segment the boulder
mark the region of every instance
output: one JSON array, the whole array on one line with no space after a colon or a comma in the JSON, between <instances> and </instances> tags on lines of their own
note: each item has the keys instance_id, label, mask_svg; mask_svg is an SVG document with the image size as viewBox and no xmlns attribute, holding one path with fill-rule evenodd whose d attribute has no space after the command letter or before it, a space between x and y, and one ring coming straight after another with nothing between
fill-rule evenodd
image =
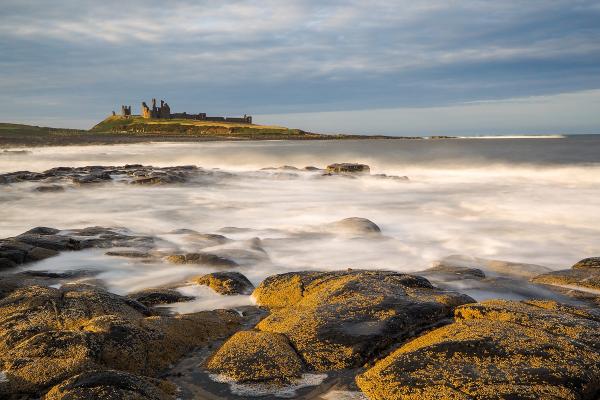
<instances>
[{"instance_id":1,"label":"boulder","mask_svg":"<svg viewBox=\"0 0 600 400\"><path fill-rule=\"evenodd\" d=\"M238 265L235 261L221 256L209 253L201 253L191 253L172 255L166 257L166 261L175 264L200 264L213 267L224 267L228 268L233 267L237 267Z\"/></svg>"},{"instance_id":2,"label":"boulder","mask_svg":"<svg viewBox=\"0 0 600 400\"><path fill-rule=\"evenodd\" d=\"M260 382L267 381L274 383L290 383L301 377L304 367L302 362L284 335L275 333L252 331L242 331L235 334L220 348L210 357L205 366L210 372L222 375L237 382Z\"/></svg>"},{"instance_id":3,"label":"boulder","mask_svg":"<svg viewBox=\"0 0 600 400\"><path fill-rule=\"evenodd\" d=\"M83 373L70 378L53 387L42 399L47 400L88 400L92 399L115 400L164 400L173 399L176 389L172 384L155 379L114 370L97 370Z\"/></svg>"},{"instance_id":4,"label":"boulder","mask_svg":"<svg viewBox=\"0 0 600 400\"><path fill-rule=\"evenodd\" d=\"M242 274L238 272L226 271L228 272L220 272L210 273L196 279L195 282L200 285L204 285L208 286L216 292L225 295L235 295L250 294L254 289L254 285Z\"/></svg>"},{"instance_id":5,"label":"boulder","mask_svg":"<svg viewBox=\"0 0 600 400\"><path fill-rule=\"evenodd\" d=\"M370 169L368 165L355 163L335 163L327 166L326 171L331 174L370 174Z\"/></svg>"},{"instance_id":6,"label":"boulder","mask_svg":"<svg viewBox=\"0 0 600 400\"><path fill-rule=\"evenodd\" d=\"M12 288L0 301L0 368L5 378L0 385L0 397L38 396L47 389L76 374L106 368L153 376L194 348L239 329L241 318L236 312L223 310L173 316L153 315L152 310L134 300L109 293L92 285L66 285L59 289L37 286Z\"/></svg>"},{"instance_id":7,"label":"boulder","mask_svg":"<svg viewBox=\"0 0 600 400\"><path fill-rule=\"evenodd\" d=\"M440 264L434 266L423 271L417 272L418 276L422 276L435 281L450 281L470 279L477 280L485 279L486 277L485 273L480 269L460 266L448 265L440 263Z\"/></svg>"},{"instance_id":8,"label":"boulder","mask_svg":"<svg viewBox=\"0 0 600 400\"><path fill-rule=\"evenodd\" d=\"M351 217L330 223L325 225L325 230L336 233L357 236L377 236L381 235L381 229L375 223L368 219L357 217Z\"/></svg>"},{"instance_id":9,"label":"boulder","mask_svg":"<svg viewBox=\"0 0 600 400\"><path fill-rule=\"evenodd\" d=\"M59 185L42 185L37 187L34 190L38 192L44 193L49 192L63 192L65 188Z\"/></svg>"},{"instance_id":10,"label":"boulder","mask_svg":"<svg viewBox=\"0 0 600 400\"><path fill-rule=\"evenodd\" d=\"M400 341L413 336L419 331L444 323L451 317L454 307L475 301L468 296L436 289L424 278L411 275L385 271L349 270L351 271L289 273L270 277L264 280L254 292L253 296L259 305L270 308L271 313L255 327L260 331L284 334L309 367L319 372L359 366L395 341Z\"/></svg>"},{"instance_id":11,"label":"boulder","mask_svg":"<svg viewBox=\"0 0 600 400\"><path fill-rule=\"evenodd\" d=\"M147 252L131 250L119 250L117 251L109 251L105 253L106 255L111 256L130 258L149 258L152 256Z\"/></svg>"},{"instance_id":12,"label":"boulder","mask_svg":"<svg viewBox=\"0 0 600 400\"><path fill-rule=\"evenodd\" d=\"M169 304L194 300L194 297L190 296L186 296L173 289L157 288L151 288L127 294L127 298L133 299L149 307L164 304Z\"/></svg>"},{"instance_id":13,"label":"boulder","mask_svg":"<svg viewBox=\"0 0 600 400\"><path fill-rule=\"evenodd\" d=\"M552 285L591 292L600 296L600 257L585 258L573 265L571 269L555 271L550 272L533 277L531 281L539 284Z\"/></svg>"},{"instance_id":14,"label":"boulder","mask_svg":"<svg viewBox=\"0 0 600 400\"><path fill-rule=\"evenodd\" d=\"M597 313L548 301L489 301L481 303L464 305L455 309L455 323L434 330L405 344L356 378L356 382L369 399L380 400L441 398L465 399L596 399L600 393L600 345L599 336L600 320Z\"/></svg>"}]
</instances>

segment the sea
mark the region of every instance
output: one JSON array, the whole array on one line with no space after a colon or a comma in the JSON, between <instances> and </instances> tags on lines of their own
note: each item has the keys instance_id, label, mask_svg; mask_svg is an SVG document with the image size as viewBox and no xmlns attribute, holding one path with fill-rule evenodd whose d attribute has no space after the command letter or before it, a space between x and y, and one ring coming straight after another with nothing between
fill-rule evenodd
<instances>
[{"instance_id":1,"label":"sea","mask_svg":"<svg viewBox=\"0 0 600 400\"><path fill-rule=\"evenodd\" d=\"M555 270L568 268L582 258L600 255L600 134L534 137L491 137L444 139L381 139L313 141L244 141L44 147L0 151L0 173L23 170L40 171L59 166L113 165L136 164L159 166L195 165L216 173L183 184L142 186L114 182L86 187L67 187L64 192L42 193L34 191L35 183L26 182L0 186L0 238L14 236L38 225L66 229L94 226L117 227L136 234L151 235L161 240L164 251L193 251L193 246L172 232L181 229L220 234L232 239L230 250L253 250L258 244L267 256L240 260L240 269L255 285L269 275L298 270L385 269L410 273L426 269L449 257L461 257L476 266L484 259L536 265ZM147 264L133 259L106 256L101 249L67 253L26 266L21 269L54 270L94 269L110 290L122 294L144 288L176 284L214 269L200 265L177 266L159 262ZM196 296L198 301L179 305L176 311L187 312L253 303L250 296L232 296L225 299L206 288L181 284L181 291ZM328 223L351 217L367 218L379 226L383 235L376 239L353 234L327 234ZM303 169L308 166L320 168L343 162L369 164L371 174L355 177L323 176L323 171ZM480 300L488 295L473 292Z\"/></svg>"}]
</instances>

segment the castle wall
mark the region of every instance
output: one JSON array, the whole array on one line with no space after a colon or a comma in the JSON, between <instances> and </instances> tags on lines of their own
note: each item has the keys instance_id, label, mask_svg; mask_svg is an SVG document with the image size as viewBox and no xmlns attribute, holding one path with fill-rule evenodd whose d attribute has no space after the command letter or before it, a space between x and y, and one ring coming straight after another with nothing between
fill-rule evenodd
<instances>
[{"instance_id":1,"label":"castle wall","mask_svg":"<svg viewBox=\"0 0 600 400\"><path fill-rule=\"evenodd\" d=\"M252 124L252 117L247 115L240 117L227 117L207 116L206 113L190 114L185 112L181 113L171 113L169 105L161 99L160 106L157 106L156 99L152 99L152 109L146 103L142 101L141 112L142 118L169 119L180 119L199 120L219 122L246 123ZM130 112L130 106L129 108L129 114Z\"/></svg>"}]
</instances>

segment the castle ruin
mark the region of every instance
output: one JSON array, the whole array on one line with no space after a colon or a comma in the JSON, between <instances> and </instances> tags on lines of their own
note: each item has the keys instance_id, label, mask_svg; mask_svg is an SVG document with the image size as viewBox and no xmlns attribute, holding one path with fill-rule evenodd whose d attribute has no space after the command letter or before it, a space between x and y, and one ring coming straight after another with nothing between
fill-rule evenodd
<instances>
[{"instance_id":1,"label":"castle ruin","mask_svg":"<svg viewBox=\"0 0 600 400\"><path fill-rule=\"evenodd\" d=\"M149 107L146 102L142 102L141 107L141 117L149 119L184 119L204 121L226 122L237 123L245 123L252 124L252 116L246 115L242 117L223 117L209 116L205 113L189 114L185 112L179 113L171 113L170 106L163 100L160 101L160 106L157 106L156 99L152 99L152 107ZM123 106L121 108L121 116L126 117L131 117L131 106Z\"/></svg>"}]
</instances>

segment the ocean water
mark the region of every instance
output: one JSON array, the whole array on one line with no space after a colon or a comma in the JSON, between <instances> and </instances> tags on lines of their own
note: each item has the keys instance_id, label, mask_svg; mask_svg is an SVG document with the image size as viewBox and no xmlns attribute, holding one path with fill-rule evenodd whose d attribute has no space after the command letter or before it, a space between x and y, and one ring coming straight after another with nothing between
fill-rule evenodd
<instances>
[{"instance_id":1,"label":"ocean water","mask_svg":"<svg viewBox=\"0 0 600 400\"><path fill-rule=\"evenodd\" d=\"M126 145L30 148L28 153L0 153L0 173L22 170L39 171L59 166L144 164L158 166L195 165L230 173L182 184L144 187L113 182L91 187L69 187L61 193L37 193L32 182L0 186L0 238L15 235L38 225L63 229L91 226L125 227L135 233L153 235L160 239L161 251L196 251L194 243L170 231L185 228L204 233L220 233L234 240L229 244L209 250L238 259L240 271L256 284L270 274L306 269L381 268L407 272L420 271L451 255L534 264L553 269L565 269L581 258L600 255L600 136L588 135L530 139L518 138L487 139L228 142L192 143L157 143ZM105 256L103 249L67 253L25 267L42 270L94 269L112 291L119 293L178 282L215 270L205 266L177 266L159 262L146 264L133 260ZM261 169L285 165L322 167L335 162L360 162L370 165L372 174L408 176L408 181L365 176L357 178L324 177L318 172ZM199 297L198 301L178 309L182 312L252 303L247 295L225 300L213 292L183 284L181 290ZM380 226L383 236L379 238L329 231L326 224L348 217L366 217ZM266 255L252 253L258 242Z\"/></svg>"}]
</instances>

